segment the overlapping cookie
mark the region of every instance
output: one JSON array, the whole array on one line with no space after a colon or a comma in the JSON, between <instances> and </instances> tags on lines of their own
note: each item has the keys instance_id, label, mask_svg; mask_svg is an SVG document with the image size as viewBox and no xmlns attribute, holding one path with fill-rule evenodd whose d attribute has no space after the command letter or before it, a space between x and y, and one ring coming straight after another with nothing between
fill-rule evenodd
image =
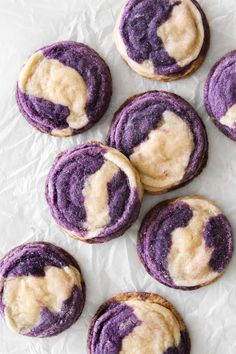
<instances>
[{"instance_id":1,"label":"overlapping cookie","mask_svg":"<svg viewBox=\"0 0 236 354\"><path fill-rule=\"evenodd\" d=\"M214 205L211 201L203 197L194 195L166 201L156 205L146 216L140 228L137 246L138 254L143 264L150 275L163 284L173 288L185 290L192 290L206 285L213 282L222 275L231 259L233 250L233 238L231 225L219 208Z\"/></svg>"},{"instance_id":2,"label":"overlapping cookie","mask_svg":"<svg viewBox=\"0 0 236 354\"><path fill-rule=\"evenodd\" d=\"M159 91L151 91L133 97L127 100L115 114L114 119L109 132L107 140L107 144L119 150L128 157L139 173L146 192L154 194L160 194L183 185L189 182L201 172L207 161L208 149L208 142L205 128L200 118L192 106L180 97L171 93Z\"/></svg>"},{"instance_id":3,"label":"overlapping cookie","mask_svg":"<svg viewBox=\"0 0 236 354\"><path fill-rule=\"evenodd\" d=\"M78 264L72 256L62 249L55 246L49 243L39 242L35 242L22 245L13 249L0 261L0 312L7 324L13 331L27 336L38 337L48 337L56 335L67 329L77 320L81 313L84 305L85 297L85 287Z\"/></svg>"},{"instance_id":4,"label":"overlapping cookie","mask_svg":"<svg viewBox=\"0 0 236 354\"><path fill-rule=\"evenodd\" d=\"M219 60L214 66L210 72L207 80L205 85L204 94L205 105L207 110L209 114L212 118L214 122L223 133L230 138L236 141L236 77L235 73L236 69L236 51L232 51Z\"/></svg>"},{"instance_id":5,"label":"overlapping cookie","mask_svg":"<svg viewBox=\"0 0 236 354\"><path fill-rule=\"evenodd\" d=\"M114 35L117 48L123 58L133 70L139 74L151 79L167 81L178 79L190 74L197 70L202 63L206 55L209 45L210 34L208 22L204 13L197 1L193 0L128 0L122 10L116 24Z\"/></svg>"},{"instance_id":6,"label":"overlapping cookie","mask_svg":"<svg viewBox=\"0 0 236 354\"><path fill-rule=\"evenodd\" d=\"M103 59L93 50L84 44L70 41L65 41L50 45L39 50L30 57L25 64L22 69L18 80L16 96L19 108L21 112L28 122L42 132L57 136L68 136L82 132L93 126L97 121L101 119L108 107L110 100L112 91L110 71Z\"/></svg>"},{"instance_id":7,"label":"overlapping cookie","mask_svg":"<svg viewBox=\"0 0 236 354\"><path fill-rule=\"evenodd\" d=\"M131 226L138 216L141 204L143 191L139 176L126 157L116 150L97 142L93 142L78 146L59 155L51 169L47 179L46 192L46 197L52 214L56 221L64 230L68 234L73 237L89 243L98 243L107 241L123 234L125 230Z\"/></svg>"},{"instance_id":8,"label":"overlapping cookie","mask_svg":"<svg viewBox=\"0 0 236 354\"><path fill-rule=\"evenodd\" d=\"M89 330L88 339L88 354L95 354L169 354L190 354L190 341L187 329L181 317L170 303L165 299L156 294L142 293L132 293L124 293L116 296L109 300L100 307L94 317Z\"/></svg>"}]
</instances>

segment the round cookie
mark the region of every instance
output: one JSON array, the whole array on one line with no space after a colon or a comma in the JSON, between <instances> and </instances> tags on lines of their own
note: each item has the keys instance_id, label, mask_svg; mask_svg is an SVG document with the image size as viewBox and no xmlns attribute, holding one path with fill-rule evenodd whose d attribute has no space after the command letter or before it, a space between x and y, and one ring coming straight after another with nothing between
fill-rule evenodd
<instances>
[{"instance_id":1,"label":"round cookie","mask_svg":"<svg viewBox=\"0 0 236 354\"><path fill-rule=\"evenodd\" d=\"M42 132L50 134L54 136L69 136L83 132L93 126L97 121L101 119L108 107L112 92L112 81L109 69L105 62L94 50L83 44L71 41L63 41L47 46L34 53L26 62L21 71L17 84L16 96L18 105L21 112L28 122Z\"/></svg>"},{"instance_id":2,"label":"round cookie","mask_svg":"<svg viewBox=\"0 0 236 354\"><path fill-rule=\"evenodd\" d=\"M35 337L49 337L54 336L62 332L71 326L79 317L83 309L85 300L85 285L83 281L79 266L73 257L64 250L52 244L43 242L34 242L21 245L11 250L0 262L0 313L5 320L9 328L15 332L23 335Z\"/></svg>"},{"instance_id":3,"label":"round cookie","mask_svg":"<svg viewBox=\"0 0 236 354\"><path fill-rule=\"evenodd\" d=\"M58 224L63 228L66 233L75 238L90 243L100 243L110 240L123 234L137 218L139 213L143 192L139 176L126 157L116 150L106 146L98 142L93 142L78 146L59 155L51 169L47 179L46 190L46 196L52 215Z\"/></svg>"},{"instance_id":4,"label":"round cookie","mask_svg":"<svg viewBox=\"0 0 236 354\"><path fill-rule=\"evenodd\" d=\"M236 142L236 97L235 93L236 85L236 77L235 73L236 67L236 50L229 53L219 60L214 66L209 73L208 78L205 85L204 92L204 96L205 106L209 114L212 118L214 122L221 131L227 136Z\"/></svg>"},{"instance_id":5,"label":"round cookie","mask_svg":"<svg viewBox=\"0 0 236 354\"><path fill-rule=\"evenodd\" d=\"M169 81L178 79L191 74L201 65L206 55L209 46L210 36L209 26L205 15L197 1L193 0L128 0L122 10L118 18L115 28L114 37L117 48L120 54L130 67L139 74L153 80Z\"/></svg>"},{"instance_id":6,"label":"round cookie","mask_svg":"<svg viewBox=\"0 0 236 354\"><path fill-rule=\"evenodd\" d=\"M88 335L88 353L91 354L155 354L190 354L190 341L187 329L182 319L175 309L167 300L156 294L131 292L120 294L110 299L99 308L91 323Z\"/></svg>"},{"instance_id":7,"label":"round cookie","mask_svg":"<svg viewBox=\"0 0 236 354\"><path fill-rule=\"evenodd\" d=\"M221 210L217 207L208 199L200 196L193 195L166 201L156 205L145 217L139 231L139 235L137 245L137 250L141 261L149 274L163 284L172 288L187 290L193 290L211 283L221 276L225 270L231 259L234 246L232 229L226 217L222 214Z\"/></svg>"},{"instance_id":8,"label":"round cookie","mask_svg":"<svg viewBox=\"0 0 236 354\"><path fill-rule=\"evenodd\" d=\"M200 173L206 164L208 155L208 144L206 131L202 121L192 106L180 97L171 93L160 91L151 91L133 97L127 100L115 114L107 139L107 144L119 150L128 157L139 173L146 192L153 194L160 194L179 187L189 182Z\"/></svg>"}]
</instances>

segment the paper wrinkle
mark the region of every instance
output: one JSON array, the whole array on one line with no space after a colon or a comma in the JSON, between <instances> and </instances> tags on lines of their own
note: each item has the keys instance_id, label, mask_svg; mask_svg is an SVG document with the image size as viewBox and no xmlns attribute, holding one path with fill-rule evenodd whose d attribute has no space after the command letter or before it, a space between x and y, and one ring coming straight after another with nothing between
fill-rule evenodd
<instances>
[{"instance_id":1,"label":"paper wrinkle","mask_svg":"<svg viewBox=\"0 0 236 354\"><path fill-rule=\"evenodd\" d=\"M214 284L193 292L186 292L170 289L158 283L146 273L136 253L136 239L141 220L148 210L161 200L196 193L205 195L214 201L226 214L235 230L236 228L236 143L227 138L216 128L207 114L203 105L203 86L209 70L218 59L230 50L235 49L236 37L236 13L235 0L198 0L209 18L212 37L209 53L202 67L193 75L186 79L168 83L154 82L139 76L124 63L115 47L112 34L116 19L122 6L122 2L113 0L69 0L0 0L0 41L1 45L0 68L1 81L0 112L0 258L12 248L23 242L48 241L64 248L76 258L80 265L86 283L87 295L85 308L80 318L71 328L55 338L43 339L28 338L12 333L0 319L0 354L58 354L58 347L66 354L86 354L87 329L91 319L100 304L110 297L123 291L135 290L159 293L173 303L184 319L189 329L192 341L191 354L236 354L235 330L236 326L236 285L235 280L236 258L235 255L225 275ZM170 91L182 96L194 106L206 125L210 145L208 165L201 175L188 186L162 196L145 196L143 202L139 220L121 237L101 245L88 245L70 238L63 233L51 217L44 195L45 179L55 157L58 153L77 144L93 140L104 141L113 115L126 98L137 93L157 89ZM81 41L91 46L104 58L110 67L113 80L113 94L110 106L105 116L88 132L70 138L57 138L40 133L28 124L19 112L15 99L15 85L22 65L30 55L43 46L66 39Z\"/></svg>"}]
</instances>

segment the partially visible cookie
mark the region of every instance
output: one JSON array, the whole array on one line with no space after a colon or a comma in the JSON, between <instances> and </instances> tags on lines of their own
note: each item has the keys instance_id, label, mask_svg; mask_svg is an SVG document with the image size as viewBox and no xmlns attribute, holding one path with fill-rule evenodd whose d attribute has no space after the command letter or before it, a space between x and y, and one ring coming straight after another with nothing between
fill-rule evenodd
<instances>
[{"instance_id":1,"label":"partially visible cookie","mask_svg":"<svg viewBox=\"0 0 236 354\"><path fill-rule=\"evenodd\" d=\"M133 70L139 74L151 79L167 81L176 80L191 74L201 65L206 55L209 46L210 34L208 22L204 13L197 1L193 0L128 0L122 10L117 21L114 33L114 37L117 48L123 58Z\"/></svg>"},{"instance_id":2,"label":"partially visible cookie","mask_svg":"<svg viewBox=\"0 0 236 354\"><path fill-rule=\"evenodd\" d=\"M79 266L73 257L64 250L52 244L43 242L35 242L33 243L24 244L13 249L0 261L0 312L10 329L20 334L35 337L47 337L54 336L62 332L71 326L79 317L83 309L85 300L85 287Z\"/></svg>"},{"instance_id":3,"label":"partially visible cookie","mask_svg":"<svg viewBox=\"0 0 236 354\"><path fill-rule=\"evenodd\" d=\"M174 308L167 300L156 294L130 292L117 295L106 302L99 308L91 323L88 335L88 353L91 354L183 354L190 354L190 338L186 327L181 317Z\"/></svg>"},{"instance_id":4,"label":"partially visible cookie","mask_svg":"<svg viewBox=\"0 0 236 354\"><path fill-rule=\"evenodd\" d=\"M63 41L47 46L34 53L26 62L21 71L17 84L16 96L18 105L21 112L28 122L42 132L57 136L68 136L81 133L94 125L97 121L101 119L108 107L112 92L112 81L109 69L103 59L92 49L84 44L71 41Z\"/></svg>"},{"instance_id":5,"label":"partially visible cookie","mask_svg":"<svg viewBox=\"0 0 236 354\"><path fill-rule=\"evenodd\" d=\"M219 60L214 66L209 73L208 78L205 85L204 94L205 105L209 115L210 115L214 122L221 131L227 136L232 139L236 141L236 76L236 51L232 51Z\"/></svg>"},{"instance_id":6,"label":"partially visible cookie","mask_svg":"<svg viewBox=\"0 0 236 354\"><path fill-rule=\"evenodd\" d=\"M223 274L231 259L234 246L233 235L231 225L220 209L213 204L209 199L199 196L193 195L166 201L156 205L145 217L139 231L139 236L137 244L137 250L141 261L150 275L163 284L173 288L185 290L192 290L204 286L213 282Z\"/></svg>"},{"instance_id":7,"label":"partially visible cookie","mask_svg":"<svg viewBox=\"0 0 236 354\"><path fill-rule=\"evenodd\" d=\"M129 98L115 114L107 139L107 144L119 150L129 158L131 162L139 172L145 191L152 194L160 194L179 187L189 182L200 173L206 164L208 155L208 144L206 131L202 121L193 107L180 97L171 93L159 91L151 91Z\"/></svg>"},{"instance_id":8,"label":"partially visible cookie","mask_svg":"<svg viewBox=\"0 0 236 354\"><path fill-rule=\"evenodd\" d=\"M132 224L138 216L140 210L143 191L139 176L127 158L118 151L114 149L97 142L82 144L59 155L56 159L51 169L47 179L46 190L46 196L52 215L56 221L64 230L68 235L86 242L93 243L99 243L108 241L123 234Z\"/></svg>"}]
</instances>

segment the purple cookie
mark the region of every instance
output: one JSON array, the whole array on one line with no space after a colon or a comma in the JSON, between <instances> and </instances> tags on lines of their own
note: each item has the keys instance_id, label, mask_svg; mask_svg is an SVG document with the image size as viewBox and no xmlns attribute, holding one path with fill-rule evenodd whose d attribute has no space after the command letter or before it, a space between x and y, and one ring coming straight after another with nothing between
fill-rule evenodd
<instances>
[{"instance_id":1,"label":"purple cookie","mask_svg":"<svg viewBox=\"0 0 236 354\"><path fill-rule=\"evenodd\" d=\"M100 307L94 317L90 326L88 337L88 354L95 354L169 354L190 354L190 338L186 327L181 317L171 304L167 300L156 294L130 292L117 295L109 300Z\"/></svg>"},{"instance_id":2,"label":"purple cookie","mask_svg":"<svg viewBox=\"0 0 236 354\"><path fill-rule=\"evenodd\" d=\"M209 199L199 196L193 195L170 200L158 204L146 215L140 228L137 249L141 261L150 275L163 284L173 288L185 290L193 290L213 282L223 274L231 259L234 246L232 230L230 223L218 207L216 207Z\"/></svg>"},{"instance_id":3,"label":"purple cookie","mask_svg":"<svg viewBox=\"0 0 236 354\"><path fill-rule=\"evenodd\" d=\"M197 1L193 0L128 0L122 10L115 27L114 37L117 48L123 58L131 68L139 74L151 79L158 80L169 81L179 79L192 73L199 68L205 57L209 46L210 36L209 26L205 15Z\"/></svg>"},{"instance_id":4,"label":"purple cookie","mask_svg":"<svg viewBox=\"0 0 236 354\"><path fill-rule=\"evenodd\" d=\"M130 159L131 163L135 166L139 173L146 192L152 194L160 194L179 187L189 182L200 173L206 164L208 155L208 144L206 131L202 121L192 106L180 97L171 93L160 91L151 91L133 97L128 99L115 114L114 119L109 132L107 140L108 145L118 149Z\"/></svg>"},{"instance_id":5,"label":"purple cookie","mask_svg":"<svg viewBox=\"0 0 236 354\"><path fill-rule=\"evenodd\" d=\"M211 116L214 122L221 131L227 136L236 142L236 73L236 51L232 51L219 60L214 66L209 73L208 78L205 85L204 94L205 105L209 115Z\"/></svg>"},{"instance_id":6,"label":"purple cookie","mask_svg":"<svg viewBox=\"0 0 236 354\"><path fill-rule=\"evenodd\" d=\"M108 107L112 92L112 81L109 69L105 62L95 51L84 44L70 41L66 41L53 44L40 49L29 58L23 67L20 74L17 85L16 96L18 105L21 112L28 122L42 132L50 134L54 136L68 136L81 133L94 125L97 121L101 119Z\"/></svg>"},{"instance_id":7,"label":"purple cookie","mask_svg":"<svg viewBox=\"0 0 236 354\"><path fill-rule=\"evenodd\" d=\"M75 238L90 243L100 243L110 240L123 234L137 218L139 213L143 192L139 176L126 157L116 150L106 146L98 142L93 142L78 146L59 155L51 169L47 179L46 190L46 196L52 215L58 224L63 228L66 233Z\"/></svg>"},{"instance_id":8,"label":"purple cookie","mask_svg":"<svg viewBox=\"0 0 236 354\"><path fill-rule=\"evenodd\" d=\"M0 261L0 313L5 320L9 328L15 332L23 335L35 337L49 337L54 336L62 332L71 326L79 317L83 309L85 300L85 285L83 281L79 266L73 257L64 250L52 244L43 242L35 242L24 244L13 249Z\"/></svg>"}]
</instances>

